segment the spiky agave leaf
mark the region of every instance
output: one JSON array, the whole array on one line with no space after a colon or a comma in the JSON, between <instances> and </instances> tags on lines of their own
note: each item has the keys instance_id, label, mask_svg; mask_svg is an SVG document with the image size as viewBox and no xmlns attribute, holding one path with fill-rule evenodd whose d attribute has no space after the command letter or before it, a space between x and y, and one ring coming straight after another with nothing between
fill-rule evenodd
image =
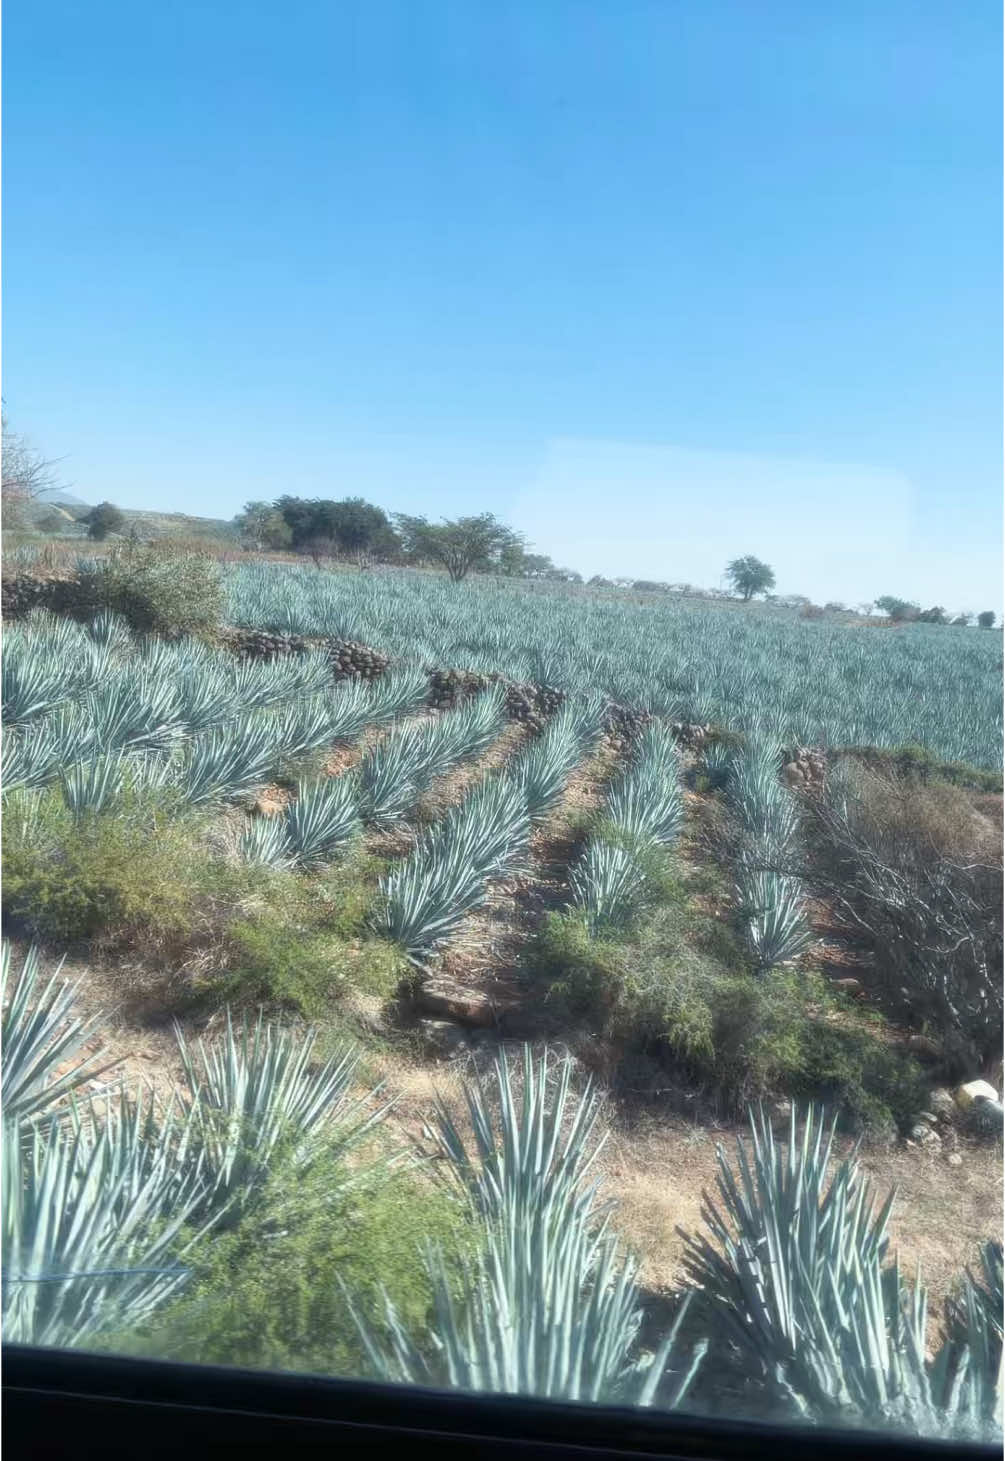
<instances>
[{"instance_id":1,"label":"spiky agave leaf","mask_svg":"<svg viewBox=\"0 0 1005 1461\"><path fill-rule=\"evenodd\" d=\"M99 646L118 649L128 648L132 643L132 635L128 622L120 615L109 609L104 609L90 619L86 626L86 631L90 639Z\"/></svg>"},{"instance_id":2,"label":"spiky agave leaf","mask_svg":"<svg viewBox=\"0 0 1005 1461\"><path fill-rule=\"evenodd\" d=\"M241 857L246 862L280 868L291 866L295 859L294 850L290 843L285 816L259 816L247 818L241 832L239 847Z\"/></svg>"},{"instance_id":3,"label":"spiky agave leaf","mask_svg":"<svg viewBox=\"0 0 1005 1461\"><path fill-rule=\"evenodd\" d=\"M47 664L32 652L23 639L11 638L5 647L0 675L2 679L2 722L9 727L40 718L66 701L73 692L73 683L62 672L58 662Z\"/></svg>"},{"instance_id":4,"label":"spiky agave leaf","mask_svg":"<svg viewBox=\"0 0 1005 1461\"><path fill-rule=\"evenodd\" d=\"M593 1137L600 1105L590 1086L578 1097L571 1095L571 1062L560 1063L556 1080L546 1051L538 1065L524 1048L522 1092L516 1093L504 1054L497 1059L492 1093L480 1080L465 1087L473 1138L468 1141L444 1104L438 1102L436 1146L453 1182L470 1201L481 1230L481 1249L473 1263L464 1265L458 1286L437 1249L426 1249L425 1264L433 1290L436 1355L431 1359L414 1341L385 1295L386 1339L379 1339L354 1308L353 1313L375 1374L384 1379L577 1400L650 1404L666 1374L685 1304L656 1356L636 1354L641 1315L634 1262L621 1254L596 1203L596 1190L584 1180L600 1146ZM684 1398L701 1358L702 1346L685 1359L675 1385L666 1385L660 1403L671 1409Z\"/></svg>"},{"instance_id":5,"label":"spiky agave leaf","mask_svg":"<svg viewBox=\"0 0 1005 1461\"><path fill-rule=\"evenodd\" d=\"M94 1032L95 1022L75 1013L76 986L62 977L62 959L47 979L42 975L40 950L32 944L14 972L10 942L4 939L0 956L0 1003L2 1007L2 1081L0 1103L6 1116L13 1121L35 1118L54 1103L98 1074L97 1063L81 1055L85 1043ZM69 1065L68 1069L57 1075L57 1067Z\"/></svg>"},{"instance_id":6,"label":"spiky agave leaf","mask_svg":"<svg viewBox=\"0 0 1005 1461\"><path fill-rule=\"evenodd\" d=\"M51 779L59 765L59 747L48 724L44 723L27 732L18 732L5 728L2 734L2 748L0 754L0 788L5 796L12 792L41 786Z\"/></svg>"},{"instance_id":7,"label":"spiky agave leaf","mask_svg":"<svg viewBox=\"0 0 1005 1461\"><path fill-rule=\"evenodd\" d=\"M465 800L425 834L409 857L402 860L381 883L382 905L376 921L378 931L401 943L412 960L417 962L452 933L465 915L485 900L487 880L502 871L528 838L529 826L525 799L519 786L503 776L482 781Z\"/></svg>"},{"instance_id":8,"label":"spiky agave leaf","mask_svg":"<svg viewBox=\"0 0 1005 1461\"><path fill-rule=\"evenodd\" d=\"M386 1108L366 1111L374 1091L354 1099L350 1092L360 1057L345 1047L319 1065L312 1064L317 1032L283 1031L265 1022L261 1015L253 1025L245 1017L236 1031L228 1009L223 1039L211 1045L199 1040L192 1046L176 1025L176 1038L189 1091L181 1097L182 1109L193 1122L192 1148L202 1162L207 1184L209 1209L224 1213L228 1222L235 1221L267 1177L270 1161L282 1146L299 1165L310 1161L323 1135L329 1149L349 1150L385 1114Z\"/></svg>"},{"instance_id":9,"label":"spiky agave leaf","mask_svg":"<svg viewBox=\"0 0 1005 1461\"><path fill-rule=\"evenodd\" d=\"M361 811L364 819L378 825L395 825L407 816L431 780L462 760L482 751L498 734L502 721L503 696L501 690L493 689L458 709L447 712L436 720L419 725L402 726L377 744L363 759L360 770Z\"/></svg>"},{"instance_id":10,"label":"spiky agave leaf","mask_svg":"<svg viewBox=\"0 0 1005 1461\"><path fill-rule=\"evenodd\" d=\"M4 1174L2 1206L3 1308L5 1339L10 1342L60 1346L82 1345L99 1332L134 1327L176 1292L186 1275L179 1263L180 1235L202 1194L194 1184L183 1197L177 1181L176 1152L167 1144L151 1145L150 1133L139 1124L122 1134L112 1118L96 1126L55 1120L46 1128L5 1120L2 1131Z\"/></svg>"},{"instance_id":11,"label":"spiky agave leaf","mask_svg":"<svg viewBox=\"0 0 1005 1461\"><path fill-rule=\"evenodd\" d=\"M79 762L61 773L60 777L65 804L76 820L108 810L118 796L122 788L124 764L122 754L94 755L88 760Z\"/></svg>"},{"instance_id":12,"label":"spiky agave leaf","mask_svg":"<svg viewBox=\"0 0 1005 1461\"><path fill-rule=\"evenodd\" d=\"M995 1240L981 1245L981 1273L977 1277L967 1268L959 1291L946 1304L946 1339L939 1358L940 1393L948 1400L953 1383L961 1370L965 1371L964 1385L970 1407L988 1430L1001 1427L1003 1394L1003 1315L1005 1311L1005 1295L1003 1291L1003 1245Z\"/></svg>"},{"instance_id":13,"label":"spiky agave leaf","mask_svg":"<svg viewBox=\"0 0 1005 1461\"><path fill-rule=\"evenodd\" d=\"M685 1270L698 1287L703 1310L744 1353L755 1372L774 1385L806 1418L842 1424L891 1425L934 1433L967 1432L974 1422L963 1371L946 1387L936 1365L930 1374L925 1361L925 1295L920 1280L908 1291L895 1264L884 1268L893 1191L879 1207L853 1152L829 1170L836 1124L811 1105L802 1113L793 1106L787 1143L778 1143L765 1112L750 1113L750 1149L738 1138L735 1175L722 1147L717 1150L719 1203L706 1194L703 1215L708 1233L685 1235Z\"/></svg>"},{"instance_id":14,"label":"spiky agave leaf","mask_svg":"<svg viewBox=\"0 0 1005 1461\"><path fill-rule=\"evenodd\" d=\"M174 686L170 682L154 680L147 675L126 676L91 693L84 707L93 724L95 744L104 752L122 749L144 750L168 748L183 732Z\"/></svg>"},{"instance_id":15,"label":"spiky agave leaf","mask_svg":"<svg viewBox=\"0 0 1005 1461\"><path fill-rule=\"evenodd\" d=\"M348 776L320 780L310 785L298 784L296 799L287 807L284 815L287 842L296 860L306 864L319 861L329 857L357 833L360 826L356 808L357 796L355 784Z\"/></svg>"},{"instance_id":16,"label":"spiky agave leaf","mask_svg":"<svg viewBox=\"0 0 1005 1461\"><path fill-rule=\"evenodd\" d=\"M596 706L567 705L554 716L547 728L519 758L510 775L521 791L532 819L538 820L544 816L562 793L572 771L582 756L585 747L599 729L599 717L595 714Z\"/></svg>"},{"instance_id":17,"label":"spiky agave leaf","mask_svg":"<svg viewBox=\"0 0 1005 1461\"><path fill-rule=\"evenodd\" d=\"M772 872L750 871L741 867L738 871L736 892L740 915L748 945L761 972L798 956L809 946L812 937L803 911L801 886L797 879Z\"/></svg>"},{"instance_id":18,"label":"spiky agave leaf","mask_svg":"<svg viewBox=\"0 0 1005 1461\"><path fill-rule=\"evenodd\" d=\"M226 798L262 782L276 759L276 751L273 727L268 717L252 714L194 737L178 767L178 788L189 802L198 804Z\"/></svg>"},{"instance_id":19,"label":"spiky agave leaf","mask_svg":"<svg viewBox=\"0 0 1005 1461\"><path fill-rule=\"evenodd\" d=\"M592 837L570 875L573 904L585 911L590 928L595 932L624 923L632 911L645 884L645 874L633 851L626 847Z\"/></svg>"}]
</instances>

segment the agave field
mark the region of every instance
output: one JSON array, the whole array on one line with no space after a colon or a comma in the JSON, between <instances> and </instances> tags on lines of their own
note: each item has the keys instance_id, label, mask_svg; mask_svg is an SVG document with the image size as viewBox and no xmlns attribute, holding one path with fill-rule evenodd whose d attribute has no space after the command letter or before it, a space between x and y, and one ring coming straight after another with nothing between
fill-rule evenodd
<instances>
[{"instance_id":1,"label":"agave field","mask_svg":"<svg viewBox=\"0 0 1005 1461\"><path fill-rule=\"evenodd\" d=\"M996 634L916 625L894 631L773 617L769 612L662 600L651 604L578 592L565 595L487 579L454 585L439 577L412 573L361 575L327 574L258 562L228 570L229 619L239 625L309 635L331 635L372 644L408 663L486 670L579 692L589 689L610 694L615 700L700 723L715 721L737 730L758 730L791 743L806 745L922 745L944 760L991 768L1002 766L1002 639Z\"/></svg>"},{"instance_id":2,"label":"agave field","mask_svg":"<svg viewBox=\"0 0 1005 1461\"><path fill-rule=\"evenodd\" d=\"M796 1104L784 1138L756 1111L732 1165L722 1154L719 1193L686 1246L687 1292L661 1337L642 1346L646 1305L637 1267L590 1175L600 1143L600 1097L567 1060L524 1047L515 1072L499 1044L465 1085L466 1118L442 1103L430 1114L425 1152L405 1157L385 1104L349 1046L293 1021L279 998L266 1013L218 1005L216 1040L177 1028L177 1084L156 1102L125 1082L102 1088L74 994L33 942L69 864L65 846L99 847L101 828L129 822L153 849L182 820L205 868L226 870L225 888L253 888L248 918L275 885L279 910L325 904L324 877L365 850L372 866L361 920L343 940L361 961L370 947L394 950L397 1011L420 991L506 880L532 875L577 775L590 788L591 810L553 856L549 915L606 948L629 930L686 838L695 800L705 795L732 830L724 894L743 981L754 990L796 967L813 943L805 883L796 873L806 809L780 776L784 747L921 745L940 758L990 770L1002 764L999 636L921 626L890 633L706 607L542 593L497 581L452 585L428 576L327 574L252 562L224 571L232 626L369 644L390 660L373 678L336 678L325 650L246 660L215 642L142 636L108 611L83 624L36 610L6 629L2 671L5 850L15 847L20 883L39 890L39 909L18 905L22 949L4 949L3 1312L9 1338L84 1346L150 1330L184 1301L208 1246L240 1233L267 1200L274 1167L295 1187L321 1172L332 1223L345 1193L425 1164L436 1168L467 1234L459 1256L429 1243L414 1259L430 1300L424 1326L385 1293L378 1305L340 1279L344 1315L370 1375L402 1381L676 1407L710 1379L704 1351L718 1343L747 1352L750 1373L784 1414L971 1436L997 1433L1001 1352L1001 1248L985 1247L982 1277L961 1275L953 1317L933 1352L922 1283L903 1281L888 1249L889 1202L875 1200L853 1153L837 1160L834 1119ZM505 686L487 682L446 708L431 708L430 673L435 667L530 682L561 692L534 725L509 722ZM718 728L689 746L681 725Z\"/></svg>"}]
</instances>

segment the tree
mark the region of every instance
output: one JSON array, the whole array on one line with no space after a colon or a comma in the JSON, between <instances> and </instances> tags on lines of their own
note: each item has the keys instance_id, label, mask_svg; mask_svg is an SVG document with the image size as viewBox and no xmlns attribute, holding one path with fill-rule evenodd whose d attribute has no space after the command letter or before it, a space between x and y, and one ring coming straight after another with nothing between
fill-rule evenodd
<instances>
[{"instance_id":1,"label":"tree","mask_svg":"<svg viewBox=\"0 0 1005 1461\"><path fill-rule=\"evenodd\" d=\"M918 622L940 625L944 625L948 623L948 616L945 610L942 606L934 606L919 613L916 618Z\"/></svg>"},{"instance_id":2,"label":"tree","mask_svg":"<svg viewBox=\"0 0 1005 1461\"><path fill-rule=\"evenodd\" d=\"M304 499L283 495L272 506L280 514L290 531L292 544L295 549L309 551L305 546L314 541L334 543L336 553L363 563L373 558L392 559L399 555L400 545L387 515L383 510L359 497L346 498L338 501L327 499Z\"/></svg>"},{"instance_id":3,"label":"tree","mask_svg":"<svg viewBox=\"0 0 1005 1461\"><path fill-rule=\"evenodd\" d=\"M974 618L972 611L962 611L952 621L953 625L963 627L970 625Z\"/></svg>"},{"instance_id":4,"label":"tree","mask_svg":"<svg viewBox=\"0 0 1005 1461\"><path fill-rule=\"evenodd\" d=\"M395 522L406 554L415 560L438 563L445 567L452 581L460 582L473 570L487 571L497 567L503 554L517 543L522 549L523 541L517 533L488 513L430 524L425 517L395 514Z\"/></svg>"},{"instance_id":5,"label":"tree","mask_svg":"<svg viewBox=\"0 0 1005 1461\"><path fill-rule=\"evenodd\" d=\"M292 532L286 521L274 504L262 501L251 501L246 504L243 512L235 518L235 524L247 545L260 549L265 548L276 550L290 546L292 542Z\"/></svg>"},{"instance_id":6,"label":"tree","mask_svg":"<svg viewBox=\"0 0 1005 1461\"><path fill-rule=\"evenodd\" d=\"M727 566L726 573L734 590L742 596L744 602L749 601L755 594L766 592L775 586L775 576L770 566L750 554L731 561Z\"/></svg>"},{"instance_id":7,"label":"tree","mask_svg":"<svg viewBox=\"0 0 1005 1461\"><path fill-rule=\"evenodd\" d=\"M875 600L875 607L896 623L912 621L919 617L920 611L918 604L891 595L885 595Z\"/></svg>"},{"instance_id":8,"label":"tree","mask_svg":"<svg viewBox=\"0 0 1005 1461\"><path fill-rule=\"evenodd\" d=\"M310 556L316 568L320 569L323 561L337 558L339 553L339 545L333 537L320 534L302 541L298 547L298 551Z\"/></svg>"},{"instance_id":9,"label":"tree","mask_svg":"<svg viewBox=\"0 0 1005 1461\"><path fill-rule=\"evenodd\" d=\"M994 611L982 611L977 617L978 626L984 629L991 629L994 625L996 616Z\"/></svg>"},{"instance_id":10,"label":"tree","mask_svg":"<svg viewBox=\"0 0 1005 1461\"><path fill-rule=\"evenodd\" d=\"M27 504L41 498L59 486L55 460L46 458L21 434L12 429L5 415L2 415L2 453L0 457L0 497L3 527L14 528L25 525Z\"/></svg>"},{"instance_id":11,"label":"tree","mask_svg":"<svg viewBox=\"0 0 1005 1461\"><path fill-rule=\"evenodd\" d=\"M117 533L121 531L126 521L124 514L114 504L105 501L92 508L85 520L88 527L88 537L96 541L103 541L112 533Z\"/></svg>"}]
</instances>

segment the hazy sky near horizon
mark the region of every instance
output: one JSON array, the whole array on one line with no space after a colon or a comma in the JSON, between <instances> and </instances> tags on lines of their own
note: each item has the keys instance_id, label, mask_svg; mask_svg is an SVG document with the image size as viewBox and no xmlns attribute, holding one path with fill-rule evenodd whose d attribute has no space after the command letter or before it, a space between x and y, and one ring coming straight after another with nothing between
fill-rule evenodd
<instances>
[{"instance_id":1,"label":"hazy sky near horizon","mask_svg":"<svg viewBox=\"0 0 1005 1461\"><path fill-rule=\"evenodd\" d=\"M203 0L144 7L120 0L8 0L4 30L4 406L13 423L62 463L68 485L84 499L230 518L250 497L362 494L390 509L440 515L488 509L511 521L558 561L581 570L717 585L727 558L753 551L774 565L780 590L856 602L886 592L971 610L1001 604L1001 15L992 0L762 0L485 0L289 0L284 6Z\"/></svg>"}]
</instances>

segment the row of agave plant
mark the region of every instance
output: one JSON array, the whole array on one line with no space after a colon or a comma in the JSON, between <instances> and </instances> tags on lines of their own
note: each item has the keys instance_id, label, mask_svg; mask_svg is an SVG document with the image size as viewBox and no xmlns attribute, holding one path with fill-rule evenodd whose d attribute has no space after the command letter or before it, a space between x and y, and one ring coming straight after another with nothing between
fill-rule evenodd
<instances>
[{"instance_id":1,"label":"row of agave plant","mask_svg":"<svg viewBox=\"0 0 1005 1461\"><path fill-rule=\"evenodd\" d=\"M583 909L593 932L623 923L636 904L647 879L642 857L648 848L671 846L676 840L684 819L684 804L679 775L679 754L668 726L653 720L641 733L628 766L609 788L599 829L591 836L570 877L573 904Z\"/></svg>"},{"instance_id":2,"label":"row of agave plant","mask_svg":"<svg viewBox=\"0 0 1005 1461\"><path fill-rule=\"evenodd\" d=\"M810 933L806 922L801 881L783 870L792 859L799 831L799 811L794 797L778 778L781 758L777 742L768 738L750 741L743 751L730 751L720 744L710 747L705 756L705 768L713 782L722 783L739 828L735 862L735 894L749 950L759 973L797 956L810 944Z\"/></svg>"},{"instance_id":3,"label":"row of agave plant","mask_svg":"<svg viewBox=\"0 0 1005 1461\"><path fill-rule=\"evenodd\" d=\"M429 684L420 669L408 669L365 685L355 681L333 688L328 664L322 655L305 655L267 663L240 663L195 641L123 643L104 615L86 628L49 616L8 631L3 664L4 794L29 791L57 779L73 812L98 811L110 806L125 789L169 791L195 805L230 798L268 780L280 766L358 734L367 726L385 724L425 703Z\"/></svg>"},{"instance_id":4,"label":"row of agave plant","mask_svg":"<svg viewBox=\"0 0 1005 1461\"><path fill-rule=\"evenodd\" d=\"M427 830L409 856L397 864L383 881L379 931L400 942L418 965L457 928L463 917L485 901L490 881L510 868L527 843L533 825L546 815L563 791L573 768L602 731L603 717L601 702L587 700L567 705L553 717L545 731L503 771L483 777L457 806Z\"/></svg>"},{"instance_id":5,"label":"row of agave plant","mask_svg":"<svg viewBox=\"0 0 1005 1461\"><path fill-rule=\"evenodd\" d=\"M538 679L572 692L603 691L616 700L678 719L721 725L802 745L924 745L942 757L995 768L1002 765L1001 642L991 635L914 626L892 633L800 620L756 607L706 605L657 594L632 599L478 578L457 587L436 575L409 572L345 575L249 561L226 572L231 621L256 627L363 639L408 662L446 667L497 670L517 680Z\"/></svg>"},{"instance_id":6,"label":"row of agave plant","mask_svg":"<svg viewBox=\"0 0 1005 1461\"><path fill-rule=\"evenodd\" d=\"M590 1083L576 1091L572 1063L525 1050L517 1072L500 1052L491 1079L466 1081L467 1122L461 1123L441 1100L427 1129L430 1180L444 1180L479 1237L462 1262L431 1246L421 1257L432 1293L432 1334L413 1332L391 1302L372 1314L343 1288L347 1317L358 1328L373 1377L582 1401L679 1406L703 1387L713 1405L716 1366L702 1367L707 1341L684 1341L685 1327L736 1358L788 1413L813 1421L991 1438L1001 1432L1002 1249L986 1244L981 1277L965 1273L934 1359L926 1358L926 1299L920 1280L908 1285L889 1254L890 1195L879 1205L853 1152L834 1159L834 1126L813 1108L793 1113L786 1141L778 1140L764 1113L752 1113L748 1140L737 1140L735 1169L720 1148L717 1198L706 1195L703 1232L686 1235L686 1270L693 1286L656 1350L642 1348L643 1301L636 1262L620 1245L596 1179L601 1101ZM74 992L58 975L44 979L34 950L14 972L5 946L3 968L3 1316L8 1342L87 1346L138 1329L183 1292L193 1251L250 1211L279 1149L306 1172L324 1144L330 1192L357 1179L367 1161L337 1161L374 1134L390 1108L354 1091L355 1060L349 1050L314 1065L311 1040L258 1023L227 1028L216 1046L179 1040L186 1083L165 1108L119 1091L100 1102L78 1099L101 1057L81 1058L91 1027L74 1014ZM383 1175L392 1181L395 1159L384 1156Z\"/></svg>"}]
</instances>

